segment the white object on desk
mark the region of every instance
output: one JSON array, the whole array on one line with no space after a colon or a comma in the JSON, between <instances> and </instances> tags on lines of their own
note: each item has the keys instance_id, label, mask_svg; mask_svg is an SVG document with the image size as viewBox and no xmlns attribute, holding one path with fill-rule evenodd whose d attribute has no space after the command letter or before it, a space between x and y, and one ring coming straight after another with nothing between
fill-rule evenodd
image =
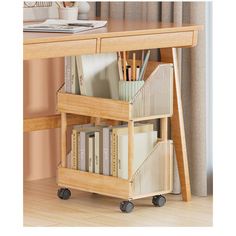
<instances>
[{"instance_id":1,"label":"white object on desk","mask_svg":"<svg viewBox=\"0 0 236 236\"><path fill-rule=\"evenodd\" d=\"M65 7L61 8L58 8L59 14L59 19L72 20L77 20L78 18L78 7Z\"/></svg>"},{"instance_id":2,"label":"white object on desk","mask_svg":"<svg viewBox=\"0 0 236 236\"><path fill-rule=\"evenodd\" d=\"M25 25L24 24L23 30L27 32L47 32L76 33L88 30L91 30L105 26L107 23L107 21L98 21L94 20L90 21L82 20L68 20L58 19L60 20L54 19L49 19L44 22L39 24ZM92 25L92 27L88 27L88 25Z\"/></svg>"},{"instance_id":3,"label":"white object on desk","mask_svg":"<svg viewBox=\"0 0 236 236\"><path fill-rule=\"evenodd\" d=\"M80 2L76 2L75 5L76 6L78 7L78 19L81 20L86 20L88 19L88 15L90 8L90 6L88 2L84 1L78 1Z\"/></svg>"}]
</instances>

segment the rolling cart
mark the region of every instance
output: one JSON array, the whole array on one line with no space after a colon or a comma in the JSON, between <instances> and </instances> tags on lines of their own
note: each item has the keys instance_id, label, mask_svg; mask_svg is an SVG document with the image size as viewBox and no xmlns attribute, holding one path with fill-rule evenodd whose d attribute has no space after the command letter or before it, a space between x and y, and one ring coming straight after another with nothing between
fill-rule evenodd
<instances>
[{"instance_id":1,"label":"rolling cart","mask_svg":"<svg viewBox=\"0 0 236 236\"><path fill-rule=\"evenodd\" d=\"M173 112L173 64L167 64L159 63L144 84L142 88L137 92L131 101L127 102L125 101L77 95L66 93L61 89L57 96L58 100L57 107L61 114L61 150L62 154L60 166L58 166L57 183L61 188L57 192L59 198L65 200L70 198L71 194L70 189L76 189L123 199L120 205L120 210L127 213L132 211L134 207L133 200L152 196L152 202L154 206L163 206L166 201L164 194L172 192L173 184L173 141L168 139L168 118L172 116ZM128 179L124 179L117 177L98 174L67 168L67 138L67 118L68 114L75 114L88 117L93 117L118 121L123 121L128 123ZM153 120L151 119L160 119L160 135L153 149L134 173L132 172L134 153L134 122ZM85 118L84 123L89 122Z\"/></svg>"}]
</instances>

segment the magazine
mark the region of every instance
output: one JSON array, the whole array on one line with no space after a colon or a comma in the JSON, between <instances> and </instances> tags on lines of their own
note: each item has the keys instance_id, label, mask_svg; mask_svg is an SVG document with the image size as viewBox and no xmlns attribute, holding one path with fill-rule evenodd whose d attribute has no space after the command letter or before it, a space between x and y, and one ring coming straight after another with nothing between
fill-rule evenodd
<instances>
[{"instance_id":1,"label":"magazine","mask_svg":"<svg viewBox=\"0 0 236 236\"><path fill-rule=\"evenodd\" d=\"M107 24L107 21L99 21L93 20L95 21L85 20L73 20L53 19L49 19L45 21L45 22L37 24L28 25L24 25L23 30L23 31L28 32L55 32L60 33L58 32L65 33L76 33L84 31L91 30L103 27Z\"/></svg>"}]
</instances>

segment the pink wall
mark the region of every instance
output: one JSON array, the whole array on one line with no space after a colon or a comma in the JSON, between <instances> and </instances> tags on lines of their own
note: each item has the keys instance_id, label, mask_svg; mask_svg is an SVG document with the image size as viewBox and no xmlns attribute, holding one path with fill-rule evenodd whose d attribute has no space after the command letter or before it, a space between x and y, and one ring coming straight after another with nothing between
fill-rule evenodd
<instances>
[{"instance_id":1,"label":"pink wall","mask_svg":"<svg viewBox=\"0 0 236 236\"><path fill-rule=\"evenodd\" d=\"M47 59L27 61L24 62L24 117L33 117L37 116L50 115L56 113L56 92L62 84L64 80L64 58L57 58L55 59ZM56 172L56 167L60 157L60 130L58 129L38 131L28 133L24 133L24 180L31 180L55 176Z\"/></svg>"}]
</instances>

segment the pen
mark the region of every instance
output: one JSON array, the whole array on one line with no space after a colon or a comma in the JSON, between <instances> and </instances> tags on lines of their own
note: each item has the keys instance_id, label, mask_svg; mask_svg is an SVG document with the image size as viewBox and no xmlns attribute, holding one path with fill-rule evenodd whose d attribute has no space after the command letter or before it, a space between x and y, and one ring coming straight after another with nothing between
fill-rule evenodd
<instances>
[{"instance_id":1,"label":"pen","mask_svg":"<svg viewBox=\"0 0 236 236\"><path fill-rule=\"evenodd\" d=\"M126 71L126 53L127 52L123 51L123 65L124 77L123 77L125 81L127 80Z\"/></svg>"},{"instance_id":2,"label":"pen","mask_svg":"<svg viewBox=\"0 0 236 236\"><path fill-rule=\"evenodd\" d=\"M95 26L91 23L69 23L66 25L71 26L78 26L89 27L93 27Z\"/></svg>"},{"instance_id":3,"label":"pen","mask_svg":"<svg viewBox=\"0 0 236 236\"><path fill-rule=\"evenodd\" d=\"M122 53L118 52L118 68L120 80L123 80L122 64L121 59L121 54Z\"/></svg>"},{"instance_id":4,"label":"pen","mask_svg":"<svg viewBox=\"0 0 236 236\"><path fill-rule=\"evenodd\" d=\"M150 50L149 49L146 55L142 66L140 71L139 80L142 80L144 76L144 74L146 70L147 65L150 54Z\"/></svg>"},{"instance_id":5,"label":"pen","mask_svg":"<svg viewBox=\"0 0 236 236\"><path fill-rule=\"evenodd\" d=\"M126 80L131 81L132 79L132 69L130 65L127 66L128 72L128 79Z\"/></svg>"},{"instance_id":6,"label":"pen","mask_svg":"<svg viewBox=\"0 0 236 236\"><path fill-rule=\"evenodd\" d=\"M136 80L136 74L135 76L136 72L136 60L135 62L136 58L136 53L133 53L133 59L132 72L133 70L132 80Z\"/></svg>"},{"instance_id":7,"label":"pen","mask_svg":"<svg viewBox=\"0 0 236 236\"><path fill-rule=\"evenodd\" d=\"M141 59L141 67L143 65L144 61L144 50L142 50Z\"/></svg>"},{"instance_id":8,"label":"pen","mask_svg":"<svg viewBox=\"0 0 236 236\"><path fill-rule=\"evenodd\" d=\"M140 67L138 65L136 68L136 80L140 79L139 78Z\"/></svg>"}]
</instances>

